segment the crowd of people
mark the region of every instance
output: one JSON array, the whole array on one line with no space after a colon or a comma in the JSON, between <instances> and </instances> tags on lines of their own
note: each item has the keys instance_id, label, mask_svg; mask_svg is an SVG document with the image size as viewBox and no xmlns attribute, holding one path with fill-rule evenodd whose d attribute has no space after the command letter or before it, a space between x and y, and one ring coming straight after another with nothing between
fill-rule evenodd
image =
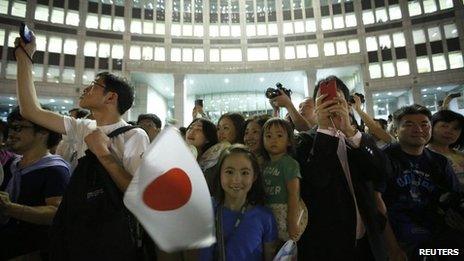
<instances>
[{"instance_id":1,"label":"crowd of people","mask_svg":"<svg viewBox=\"0 0 464 261\"><path fill-rule=\"evenodd\" d=\"M372 117L363 111L361 94L350 95L348 88L338 77L330 76L317 83L313 96L303 100L297 109L282 89L277 97L270 99L275 115L257 115L246 120L240 113L225 113L216 124L211 121L201 105L196 105L192 114L195 119L184 129L184 137L203 172L213 199L217 243L208 248L167 253L159 250L137 221L122 205L122 196L143 158L143 153L163 127L160 120L155 114L141 114L133 126L122 119L122 115L133 105L134 89L123 79L110 73L100 73L81 95L79 105L82 109L73 109L68 117L58 114L39 104L32 77L32 60L35 50L35 41L26 44L18 38L16 43L18 107L11 112L2 131L6 143L0 152L3 175L0 181L0 261L27 255L47 260L270 260L287 239L297 242L299 260L422 260L420 249L458 249L458 255L464 255L464 142L464 116L447 109L446 104L434 115L425 107L417 104L401 108L392 115L390 122ZM329 83L335 84L337 94L329 99L320 87ZM285 118L276 117L283 107L288 113ZM355 113L362 121L356 121ZM434 257L439 260L448 256Z\"/></svg>"}]
</instances>

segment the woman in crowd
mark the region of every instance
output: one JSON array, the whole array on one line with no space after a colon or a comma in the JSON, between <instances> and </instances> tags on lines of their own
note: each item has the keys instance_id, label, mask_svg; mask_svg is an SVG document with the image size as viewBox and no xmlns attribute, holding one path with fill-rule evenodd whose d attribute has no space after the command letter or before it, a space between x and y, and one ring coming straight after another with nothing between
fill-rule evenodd
<instances>
[{"instance_id":1,"label":"woman in crowd","mask_svg":"<svg viewBox=\"0 0 464 261\"><path fill-rule=\"evenodd\" d=\"M300 198L300 170L298 162L289 155L294 150L293 131L289 123L283 119L273 118L264 123L262 137L264 148L264 154L265 160L263 171L263 175L265 183L265 188L267 196L267 204L272 210L277 221L279 232L279 239L283 241L290 239L297 241L305 229L307 222L307 215L301 216L306 213L304 205Z\"/></svg>"},{"instance_id":2,"label":"woman in crowd","mask_svg":"<svg viewBox=\"0 0 464 261\"><path fill-rule=\"evenodd\" d=\"M219 119L217 127L217 134L219 142L227 142L231 144L238 143L243 143L243 133L244 129L245 121L242 115L237 113L227 113L222 115Z\"/></svg>"},{"instance_id":3,"label":"woman in crowd","mask_svg":"<svg viewBox=\"0 0 464 261\"><path fill-rule=\"evenodd\" d=\"M243 139L244 143L257 158L261 167L264 160L262 154L263 147L261 139L262 133L262 128L265 123L271 116L264 114L262 115L257 115L249 119L245 123L245 130Z\"/></svg>"},{"instance_id":4,"label":"woman in crowd","mask_svg":"<svg viewBox=\"0 0 464 261\"><path fill-rule=\"evenodd\" d=\"M434 114L432 118L432 137L428 145L428 148L447 157L451 162L454 170L462 186L464 187L464 153L457 149L462 146L464 141L464 135L463 131L464 125L464 116L450 110L441 110Z\"/></svg>"},{"instance_id":5,"label":"woman in crowd","mask_svg":"<svg viewBox=\"0 0 464 261\"><path fill-rule=\"evenodd\" d=\"M222 152L218 165L219 172L215 176L215 188L214 195L217 244L200 251L200 260L226 260L230 261L237 260L272 260L275 253L275 248L277 237L277 226L272 212L263 206L265 197L262 178L256 157L244 145L236 144L227 148Z\"/></svg>"},{"instance_id":6,"label":"woman in crowd","mask_svg":"<svg viewBox=\"0 0 464 261\"><path fill-rule=\"evenodd\" d=\"M210 121L206 119L202 118L198 118L193 120L187 128L186 132L185 137L187 144L195 147L197 156L197 160L201 158L202 154L218 142L217 135L217 130L215 125Z\"/></svg>"}]
</instances>

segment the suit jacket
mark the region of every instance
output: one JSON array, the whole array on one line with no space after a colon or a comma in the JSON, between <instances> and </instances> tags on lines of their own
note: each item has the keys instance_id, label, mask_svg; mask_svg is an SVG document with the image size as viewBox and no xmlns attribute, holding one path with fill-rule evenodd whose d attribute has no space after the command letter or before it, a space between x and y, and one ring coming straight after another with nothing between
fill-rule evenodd
<instances>
[{"instance_id":1,"label":"suit jacket","mask_svg":"<svg viewBox=\"0 0 464 261\"><path fill-rule=\"evenodd\" d=\"M349 188L344 172L337 156L338 138L318 132L314 129L307 133L301 133L297 135L297 152L296 157L300 164L302 174L301 187L301 195L308 208L309 218L308 226L298 244L299 259L304 260L351 260L355 257L356 233L356 212L354 200ZM385 176L384 172L385 156L376 146L374 141L368 134L362 134L361 142L359 148L352 148L347 142L347 153L352 181L357 201L359 211L365 225L371 251L376 260L387 260L387 251L383 236L386 220L385 216L378 211L374 193L374 184L383 182Z\"/></svg>"}]
</instances>

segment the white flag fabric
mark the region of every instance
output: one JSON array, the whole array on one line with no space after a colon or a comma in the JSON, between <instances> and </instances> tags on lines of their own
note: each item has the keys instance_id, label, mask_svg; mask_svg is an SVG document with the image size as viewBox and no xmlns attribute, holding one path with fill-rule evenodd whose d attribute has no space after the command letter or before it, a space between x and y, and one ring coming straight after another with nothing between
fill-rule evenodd
<instances>
[{"instance_id":1,"label":"white flag fabric","mask_svg":"<svg viewBox=\"0 0 464 261\"><path fill-rule=\"evenodd\" d=\"M190 249L207 247L215 243L214 228L214 216L211 198L206 181L202 172L191 152L177 130L173 127L167 127L159 134L144 154L142 162L127 189L124 198L124 204L137 218L160 249L167 252L171 252L184 249Z\"/></svg>"}]
</instances>

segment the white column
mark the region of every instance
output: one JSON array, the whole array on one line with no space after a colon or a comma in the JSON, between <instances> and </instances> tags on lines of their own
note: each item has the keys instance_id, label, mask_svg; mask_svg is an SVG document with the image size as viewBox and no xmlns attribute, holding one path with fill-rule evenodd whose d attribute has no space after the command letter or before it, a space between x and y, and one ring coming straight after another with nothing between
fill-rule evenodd
<instances>
[{"instance_id":1,"label":"white column","mask_svg":"<svg viewBox=\"0 0 464 261\"><path fill-rule=\"evenodd\" d=\"M184 106L186 98L186 87L185 89L184 83L185 75L183 74L173 74L174 80L174 117L177 121L176 127L184 126Z\"/></svg>"},{"instance_id":2,"label":"white column","mask_svg":"<svg viewBox=\"0 0 464 261\"><path fill-rule=\"evenodd\" d=\"M314 89L315 91L315 86L317 83L317 71L314 69L308 69L310 70L306 70L307 80L307 85L308 97L313 97Z\"/></svg>"}]
</instances>

